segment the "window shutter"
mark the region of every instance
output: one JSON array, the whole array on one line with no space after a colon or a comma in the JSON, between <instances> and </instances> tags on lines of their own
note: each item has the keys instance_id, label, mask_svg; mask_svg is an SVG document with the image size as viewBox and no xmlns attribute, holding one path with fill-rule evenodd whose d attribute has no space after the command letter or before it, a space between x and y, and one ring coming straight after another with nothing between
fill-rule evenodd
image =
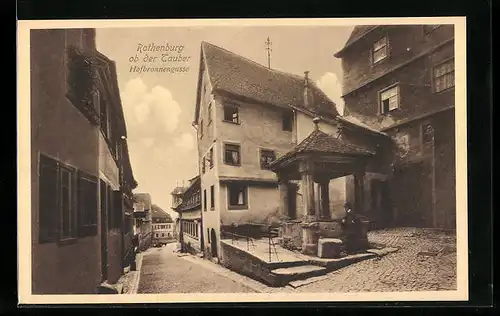
<instances>
[{"instance_id":1,"label":"window shutter","mask_svg":"<svg viewBox=\"0 0 500 316\"><path fill-rule=\"evenodd\" d=\"M78 175L78 181L77 185L78 193L78 237L97 236L97 231L98 201L98 187L97 180L90 176L80 171Z\"/></svg>"},{"instance_id":2,"label":"window shutter","mask_svg":"<svg viewBox=\"0 0 500 316\"><path fill-rule=\"evenodd\" d=\"M122 198L121 191L117 190L118 191L113 191L113 206L114 220L113 227L116 228L121 228L123 224L123 220L122 215L123 215L122 208L123 204L122 203Z\"/></svg>"},{"instance_id":3,"label":"window shutter","mask_svg":"<svg viewBox=\"0 0 500 316\"><path fill-rule=\"evenodd\" d=\"M58 163L50 158L44 156L40 156L39 173L39 242L41 243L56 242L59 231L59 202L58 191L59 187L58 182Z\"/></svg>"}]
</instances>

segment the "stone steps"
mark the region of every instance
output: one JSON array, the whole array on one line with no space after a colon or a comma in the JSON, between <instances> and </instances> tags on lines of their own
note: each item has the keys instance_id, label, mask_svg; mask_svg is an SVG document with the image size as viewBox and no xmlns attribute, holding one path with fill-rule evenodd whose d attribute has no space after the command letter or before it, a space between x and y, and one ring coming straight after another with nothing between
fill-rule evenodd
<instances>
[{"instance_id":1,"label":"stone steps","mask_svg":"<svg viewBox=\"0 0 500 316\"><path fill-rule=\"evenodd\" d=\"M315 265L307 264L308 265L303 265L291 267L281 268L271 270L271 275L281 282L279 285L284 286L290 282L298 280L302 280L326 274L329 269Z\"/></svg>"}]
</instances>

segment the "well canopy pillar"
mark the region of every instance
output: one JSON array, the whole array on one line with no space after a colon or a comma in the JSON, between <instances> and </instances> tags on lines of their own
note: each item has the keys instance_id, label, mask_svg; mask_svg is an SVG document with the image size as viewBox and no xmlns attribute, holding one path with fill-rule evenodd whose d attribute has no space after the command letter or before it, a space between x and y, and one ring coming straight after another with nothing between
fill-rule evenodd
<instances>
[{"instance_id":1,"label":"well canopy pillar","mask_svg":"<svg viewBox=\"0 0 500 316\"><path fill-rule=\"evenodd\" d=\"M317 218L316 213L315 203L314 184L312 164L307 161L303 161L300 166L301 182L301 186L303 189L303 203L305 211L304 213L307 217L308 220L314 220Z\"/></svg>"},{"instance_id":2,"label":"well canopy pillar","mask_svg":"<svg viewBox=\"0 0 500 316\"><path fill-rule=\"evenodd\" d=\"M289 182L288 179L283 178L279 178L278 183L279 197L280 201L279 202L279 212L281 216L289 216L288 212L289 208L288 201Z\"/></svg>"},{"instance_id":3,"label":"well canopy pillar","mask_svg":"<svg viewBox=\"0 0 500 316\"><path fill-rule=\"evenodd\" d=\"M359 214L363 214L364 212L364 182L365 172L364 167L359 167L354 173L354 193L355 197L354 206L354 211Z\"/></svg>"},{"instance_id":4,"label":"well canopy pillar","mask_svg":"<svg viewBox=\"0 0 500 316\"><path fill-rule=\"evenodd\" d=\"M322 219L330 219L331 215L330 214L330 206L329 193L329 189L330 179L328 178L324 178L319 181L320 195L320 212L319 217Z\"/></svg>"}]
</instances>

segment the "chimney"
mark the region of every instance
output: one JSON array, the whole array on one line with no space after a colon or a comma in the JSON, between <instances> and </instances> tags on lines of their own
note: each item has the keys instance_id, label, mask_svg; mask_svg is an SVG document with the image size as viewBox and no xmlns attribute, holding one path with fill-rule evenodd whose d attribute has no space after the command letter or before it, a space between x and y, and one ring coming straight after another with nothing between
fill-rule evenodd
<instances>
[{"instance_id":1,"label":"chimney","mask_svg":"<svg viewBox=\"0 0 500 316\"><path fill-rule=\"evenodd\" d=\"M304 100L304 107L307 108L311 107L312 105L312 97L311 92L309 88L309 71L305 71L304 74L304 90L303 94Z\"/></svg>"},{"instance_id":2,"label":"chimney","mask_svg":"<svg viewBox=\"0 0 500 316\"><path fill-rule=\"evenodd\" d=\"M319 117L315 117L313 120L314 125L315 124L314 128L315 126L315 130L319 130L319 125L320 119Z\"/></svg>"}]
</instances>

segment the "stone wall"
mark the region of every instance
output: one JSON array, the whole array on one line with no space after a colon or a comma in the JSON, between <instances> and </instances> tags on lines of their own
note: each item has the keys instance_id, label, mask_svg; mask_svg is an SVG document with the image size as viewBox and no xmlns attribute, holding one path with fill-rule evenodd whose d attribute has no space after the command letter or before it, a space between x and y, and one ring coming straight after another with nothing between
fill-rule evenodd
<instances>
[{"instance_id":1,"label":"stone wall","mask_svg":"<svg viewBox=\"0 0 500 316\"><path fill-rule=\"evenodd\" d=\"M279 284L279 281L275 276L271 275L269 266L264 262L248 253L236 248L223 240L220 242L221 248L221 261L222 265L229 269L257 280L272 286Z\"/></svg>"},{"instance_id":2,"label":"stone wall","mask_svg":"<svg viewBox=\"0 0 500 316\"><path fill-rule=\"evenodd\" d=\"M283 222L280 232L281 241L280 242L283 247L287 249L294 250L300 250L302 247L302 231L301 222L288 222L284 223Z\"/></svg>"}]
</instances>

